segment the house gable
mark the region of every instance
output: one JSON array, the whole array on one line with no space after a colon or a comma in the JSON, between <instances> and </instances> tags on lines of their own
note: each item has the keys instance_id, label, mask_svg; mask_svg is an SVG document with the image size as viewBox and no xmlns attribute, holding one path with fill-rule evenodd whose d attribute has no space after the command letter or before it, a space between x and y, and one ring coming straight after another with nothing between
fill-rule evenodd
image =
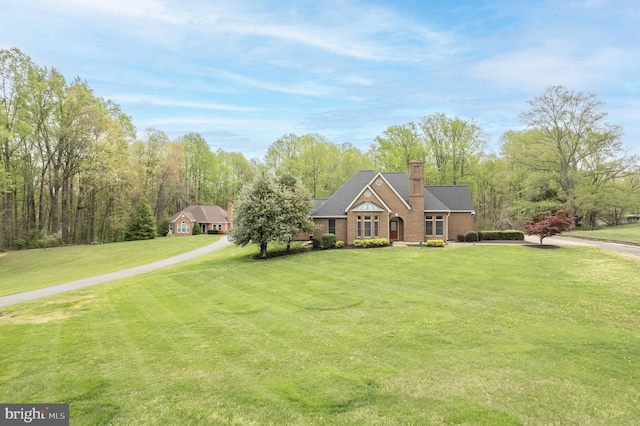
<instances>
[{"instance_id":1,"label":"house gable","mask_svg":"<svg viewBox=\"0 0 640 426\"><path fill-rule=\"evenodd\" d=\"M370 181L369 186L370 189L374 187L374 186L379 187L386 183L388 187L397 198L405 205L407 209L412 209L408 202L408 197L403 197L398 191L395 186L389 181L395 181L395 184L402 188L401 181L406 181L408 178L407 174L403 173L389 173L385 174L379 173ZM396 178L398 177L403 178L402 180Z\"/></svg>"},{"instance_id":2,"label":"house gable","mask_svg":"<svg viewBox=\"0 0 640 426\"><path fill-rule=\"evenodd\" d=\"M353 206L364 198L365 199L369 198L372 196L381 204L382 204L387 211L391 213L391 209L377 193L373 189L370 185L366 185L354 199L345 209L345 213L352 209Z\"/></svg>"}]
</instances>

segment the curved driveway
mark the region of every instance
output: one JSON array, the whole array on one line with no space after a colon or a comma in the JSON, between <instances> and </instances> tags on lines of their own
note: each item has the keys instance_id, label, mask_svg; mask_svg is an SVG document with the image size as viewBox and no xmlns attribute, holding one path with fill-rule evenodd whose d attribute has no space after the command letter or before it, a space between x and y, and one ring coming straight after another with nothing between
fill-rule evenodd
<instances>
[{"instance_id":1,"label":"curved driveway","mask_svg":"<svg viewBox=\"0 0 640 426\"><path fill-rule=\"evenodd\" d=\"M165 259L151 263L110 273L87 278L53 286L21 293L0 297L0 307L7 306L40 298L93 285L102 283L113 280L132 276L148 272L201 256L228 246L232 244L225 235L216 242L201 248Z\"/></svg>"},{"instance_id":2,"label":"curved driveway","mask_svg":"<svg viewBox=\"0 0 640 426\"><path fill-rule=\"evenodd\" d=\"M6 306L37 299L76 289L148 272L198 257L231 245L226 236L214 243L198 249L169 258L144 265L106 274L74 281L67 283L21 293L0 297L0 307ZM571 238L558 236L544 238L544 243L555 245L574 245L596 247L620 252L633 255L640 256L640 246L629 245ZM540 239L535 236L525 236L527 242L538 244Z\"/></svg>"}]
</instances>

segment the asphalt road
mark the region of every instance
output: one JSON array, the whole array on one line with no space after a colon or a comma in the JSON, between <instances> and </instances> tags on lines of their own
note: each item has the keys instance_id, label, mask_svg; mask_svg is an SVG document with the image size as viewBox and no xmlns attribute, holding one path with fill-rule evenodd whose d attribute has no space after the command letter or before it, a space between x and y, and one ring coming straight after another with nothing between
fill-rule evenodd
<instances>
[{"instance_id":1,"label":"asphalt road","mask_svg":"<svg viewBox=\"0 0 640 426\"><path fill-rule=\"evenodd\" d=\"M7 306L37 299L89 286L144 273L192 259L223 248L231 244L228 240L226 235L216 242L204 247L165 259L144 265L110 273L87 278L53 286L21 293L0 297L0 307Z\"/></svg>"}]
</instances>

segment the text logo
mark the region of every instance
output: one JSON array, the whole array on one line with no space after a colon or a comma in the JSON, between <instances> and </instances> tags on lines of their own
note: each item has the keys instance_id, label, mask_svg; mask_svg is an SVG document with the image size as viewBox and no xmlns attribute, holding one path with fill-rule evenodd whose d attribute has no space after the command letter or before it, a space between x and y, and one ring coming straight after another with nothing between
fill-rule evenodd
<instances>
[{"instance_id":1,"label":"text logo","mask_svg":"<svg viewBox=\"0 0 640 426\"><path fill-rule=\"evenodd\" d=\"M0 404L0 425L25 425L48 426L69 426L69 404Z\"/></svg>"}]
</instances>

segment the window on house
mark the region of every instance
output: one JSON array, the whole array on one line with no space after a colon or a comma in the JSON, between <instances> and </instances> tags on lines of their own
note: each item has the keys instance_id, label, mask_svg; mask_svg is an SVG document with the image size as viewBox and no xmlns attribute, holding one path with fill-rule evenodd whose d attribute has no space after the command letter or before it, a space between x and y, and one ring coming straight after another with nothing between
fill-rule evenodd
<instances>
[{"instance_id":1,"label":"window on house","mask_svg":"<svg viewBox=\"0 0 640 426\"><path fill-rule=\"evenodd\" d=\"M357 216L356 229L356 236L357 238L361 238L362 235L361 230L361 225L362 221L361 220L361 216Z\"/></svg>"},{"instance_id":2,"label":"window on house","mask_svg":"<svg viewBox=\"0 0 640 426\"><path fill-rule=\"evenodd\" d=\"M433 216L427 215L425 221L426 228L425 226L426 231L425 235L430 236L434 235L433 234Z\"/></svg>"},{"instance_id":3,"label":"window on house","mask_svg":"<svg viewBox=\"0 0 640 426\"><path fill-rule=\"evenodd\" d=\"M183 220L178 226L178 233L189 233L190 231L190 225L186 223Z\"/></svg>"},{"instance_id":4,"label":"window on house","mask_svg":"<svg viewBox=\"0 0 640 426\"><path fill-rule=\"evenodd\" d=\"M369 239L372 235L372 217L370 216L365 216L364 219L364 237Z\"/></svg>"},{"instance_id":5,"label":"window on house","mask_svg":"<svg viewBox=\"0 0 640 426\"><path fill-rule=\"evenodd\" d=\"M444 220L443 216L436 216L436 236L443 236L444 234Z\"/></svg>"},{"instance_id":6,"label":"window on house","mask_svg":"<svg viewBox=\"0 0 640 426\"><path fill-rule=\"evenodd\" d=\"M336 224L335 219L329 219L328 222L328 233L334 234L335 236L336 232Z\"/></svg>"},{"instance_id":7,"label":"window on house","mask_svg":"<svg viewBox=\"0 0 640 426\"><path fill-rule=\"evenodd\" d=\"M376 239L379 235L379 216L374 216L374 237L376 237Z\"/></svg>"}]
</instances>

